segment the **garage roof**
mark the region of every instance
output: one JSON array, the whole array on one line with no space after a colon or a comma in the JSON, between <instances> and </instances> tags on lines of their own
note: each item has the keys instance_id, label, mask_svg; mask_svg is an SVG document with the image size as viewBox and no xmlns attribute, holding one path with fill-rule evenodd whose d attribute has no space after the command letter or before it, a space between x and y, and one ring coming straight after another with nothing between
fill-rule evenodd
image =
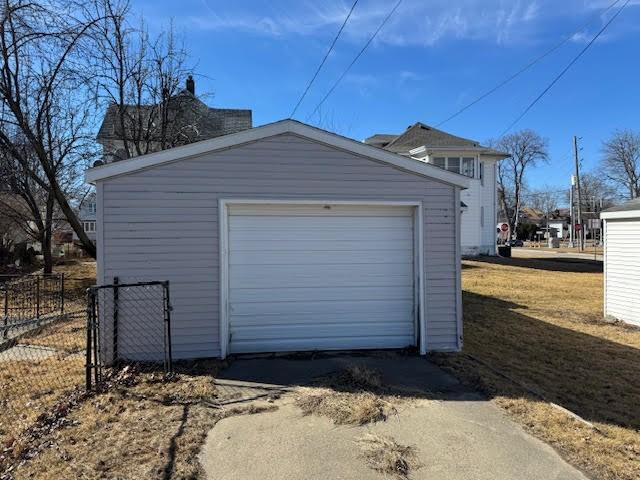
<instances>
[{"instance_id":1,"label":"garage roof","mask_svg":"<svg viewBox=\"0 0 640 480\"><path fill-rule=\"evenodd\" d=\"M640 217L640 198L636 198L620 205L602 211L600 215L602 219L631 218Z\"/></svg>"},{"instance_id":2,"label":"garage roof","mask_svg":"<svg viewBox=\"0 0 640 480\"><path fill-rule=\"evenodd\" d=\"M177 161L210 152L225 149L277 135L289 133L328 145L354 154L366 157L461 188L469 188L469 180L465 176L449 172L440 168L422 161L409 158L333 133L293 120L287 119L240 132L194 143L187 145L94 167L85 172L85 182L92 183L112 177L124 175L163 164Z\"/></svg>"}]
</instances>

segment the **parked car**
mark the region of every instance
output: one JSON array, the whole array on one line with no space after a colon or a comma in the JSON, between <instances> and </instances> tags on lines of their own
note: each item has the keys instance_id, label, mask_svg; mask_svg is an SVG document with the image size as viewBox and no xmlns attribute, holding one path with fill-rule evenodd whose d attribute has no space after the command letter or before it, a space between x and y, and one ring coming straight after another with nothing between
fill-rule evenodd
<instances>
[{"instance_id":1,"label":"parked car","mask_svg":"<svg viewBox=\"0 0 640 480\"><path fill-rule=\"evenodd\" d=\"M506 245L513 247L523 247L524 245L523 241L521 240L517 240L510 240L506 242Z\"/></svg>"}]
</instances>

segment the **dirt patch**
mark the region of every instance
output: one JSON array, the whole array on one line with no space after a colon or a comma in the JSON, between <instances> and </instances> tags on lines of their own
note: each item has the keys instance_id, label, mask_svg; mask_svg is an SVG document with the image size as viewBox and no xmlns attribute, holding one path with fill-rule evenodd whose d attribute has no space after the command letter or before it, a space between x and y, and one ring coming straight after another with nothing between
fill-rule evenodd
<instances>
[{"instance_id":1,"label":"dirt patch","mask_svg":"<svg viewBox=\"0 0 640 480\"><path fill-rule=\"evenodd\" d=\"M597 478L630 480L640 478L640 417L637 406L640 402L640 330L609 322L602 318L603 274L592 268L555 269L547 267L553 262L533 259L463 261L465 345L463 354L431 355L436 363L453 373L464 382L487 393L532 433L554 446L568 460ZM591 428L553 407L552 402L577 414L596 427Z\"/></svg>"},{"instance_id":2,"label":"dirt patch","mask_svg":"<svg viewBox=\"0 0 640 480\"><path fill-rule=\"evenodd\" d=\"M400 479L404 479L409 478L411 472L423 466L419 462L415 446L407 446L399 444L390 436L369 433L360 438L356 442L361 450L361 454L371 468L386 475L390 475Z\"/></svg>"}]
</instances>

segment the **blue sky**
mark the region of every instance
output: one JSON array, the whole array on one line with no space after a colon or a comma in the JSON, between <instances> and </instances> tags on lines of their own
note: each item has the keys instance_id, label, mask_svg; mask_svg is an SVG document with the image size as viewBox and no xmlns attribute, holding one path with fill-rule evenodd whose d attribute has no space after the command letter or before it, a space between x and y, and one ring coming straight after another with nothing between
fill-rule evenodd
<instances>
[{"instance_id":1,"label":"blue sky","mask_svg":"<svg viewBox=\"0 0 640 480\"><path fill-rule=\"evenodd\" d=\"M309 122L360 140L376 132L398 133L417 120L433 126L567 36L572 40L507 86L441 127L452 133L482 141L497 137L562 69L577 54L623 2L602 15L613 0L406 0L323 107L321 116L315 115ZM132 0L135 13L143 16L152 31L161 30L171 19L183 38L200 75L197 79L197 93L211 93L207 103L220 107L252 108L255 126L288 117L351 6L351 0L239 0L234 2L215 0ZM572 170L571 151L573 134L581 137L584 170L597 166L601 142L617 128L640 129L640 0L633 0L585 55L515 128L534 128L549 140L551 162L530 172L529 185L534 188L546 185L565 188ZM395 3L390 0L360 0L339 42L295 117L304 121Z\"/></svg>"}]
</instances>

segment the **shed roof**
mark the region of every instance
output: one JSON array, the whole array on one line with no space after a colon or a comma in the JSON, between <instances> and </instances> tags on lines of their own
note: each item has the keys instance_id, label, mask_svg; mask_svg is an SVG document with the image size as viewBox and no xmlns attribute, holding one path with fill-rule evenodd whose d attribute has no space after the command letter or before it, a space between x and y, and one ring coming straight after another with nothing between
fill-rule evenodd
<instances>
[{"instance_id":1,"label":"shed roof","mask_svg":"<svg viewBox=\"0 0 640 480\"><path fill-rule=\"evenodd\" d=\"M85 179L89 184L112 177L124 175L163 164L182 160L206 153L233 147L281 134L290 133L358 155L362 156L431 178L435 180L461 188L469 188L469 179L465 176L450 172L420 160L409 158L330 132L294 120L288 119L251 129L153 153L91 168L85 172Z\"/></svg>"},{"instance_id":2,"label":"shed roof","mask_svg":"<svg viewBox=\"0 0 640 480\"><path fill-rule=\"evenodd\" d=\"M640 198L636 198L620 205L609 208L601 212L601 219L631 218L640 217Z\"/></svg>"}]
</instances>

